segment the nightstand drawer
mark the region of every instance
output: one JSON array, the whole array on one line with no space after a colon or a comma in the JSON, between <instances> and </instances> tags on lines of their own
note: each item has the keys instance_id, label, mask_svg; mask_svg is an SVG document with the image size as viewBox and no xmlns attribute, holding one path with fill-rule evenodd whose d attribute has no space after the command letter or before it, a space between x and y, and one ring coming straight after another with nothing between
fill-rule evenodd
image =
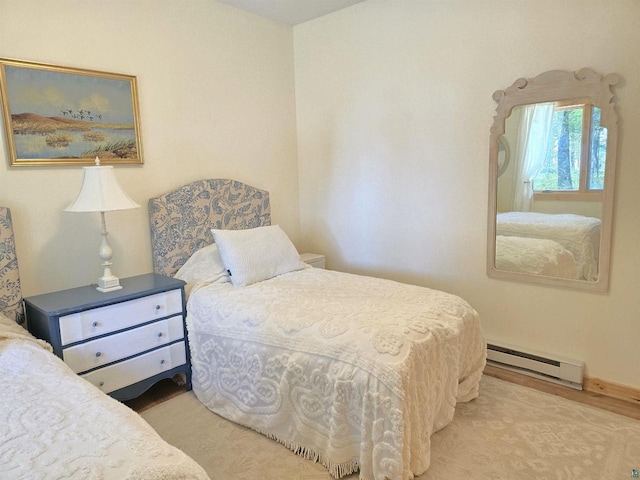
<instances>
[{"instance_id":1,"label":"nightstand drawer","mask_svg":"<svg viewBox=\"0 0 640 480\"><path fill-rule=\"evenodd\" d=\"M100 389L105 393L115 391L186 363L185 342L179 342L134 358L90 372L81 376Z\"/></svg>"},{"instance_id":2,"label":"nightstand drawer","mask_svg":"<svg viewBox=\"0 0 640 480\"><path fill-rule=\"evenodd\" d=\"M184 336L183 318L181 314L176 316L137 328L63 349L63 359L75 373L83 372L136 354L183 338Z\"/></svg>"},{"instance_id":3,"label":"nightstand drawer","mask_svg":"<svg viewBox=\"0 0 640 480\"><path fill-rule=\"evenodd\" d=\"M177 289L145 297L92 309L60 317L59 322L61 340L62 346L130 327L159 318L175 314L182 313L182 291Z\"/></svg>"}]
</instances>

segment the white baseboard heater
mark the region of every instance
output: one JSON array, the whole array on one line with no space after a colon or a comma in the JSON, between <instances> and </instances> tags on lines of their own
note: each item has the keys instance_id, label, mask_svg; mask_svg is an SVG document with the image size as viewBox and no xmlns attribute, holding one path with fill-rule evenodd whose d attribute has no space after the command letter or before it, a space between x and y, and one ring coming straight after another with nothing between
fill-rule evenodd
<instances>
[{"instance_id":1,"label":"white baseboard heater","mask_svg":"<svg viewBox=\"0 0 640 480\"><path fill-rule=\"evenodd\" d=\"M487 362L492 365L530 376L567 386L582 391L584 362L580 361L533 351L498 342L487 340Z\"/></svg>"}]
</instances>

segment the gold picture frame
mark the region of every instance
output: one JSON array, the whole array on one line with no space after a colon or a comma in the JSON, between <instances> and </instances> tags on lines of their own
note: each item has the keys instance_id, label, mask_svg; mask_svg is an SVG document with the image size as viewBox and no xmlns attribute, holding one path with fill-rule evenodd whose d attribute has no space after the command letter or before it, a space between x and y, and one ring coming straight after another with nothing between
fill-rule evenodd
<instances>
[{"instance_id":1,"label":"gold picture frame","mask_svg":"<svg viewBox=\"0 0 640 480\"><path fill-rule=\"evenodd\" d=\"M100 158L101 164L143 164L136 77L134 76L9 59L0 58L0 93L10 166L47 166L92 165L96 156Z\"/></svg>"}]
</instances>

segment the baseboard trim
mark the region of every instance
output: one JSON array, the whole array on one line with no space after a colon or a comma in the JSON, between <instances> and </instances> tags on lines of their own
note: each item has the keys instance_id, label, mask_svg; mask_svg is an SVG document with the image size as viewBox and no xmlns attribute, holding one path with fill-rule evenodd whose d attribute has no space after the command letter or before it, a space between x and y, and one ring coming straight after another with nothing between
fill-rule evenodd
<instances>
[{"instance_id":1,"label":"baseboard trim","mask_svg":"<svg viewBox=\"0 0 640 480\"><path fill-rule=\"evenodd\" d=\"M583 389L590 392L600 394L605 396L630 402L640 406L640 388L633 387L619 384L602 379L585 376L583 380Z\"/></svg>"}]
</instances>

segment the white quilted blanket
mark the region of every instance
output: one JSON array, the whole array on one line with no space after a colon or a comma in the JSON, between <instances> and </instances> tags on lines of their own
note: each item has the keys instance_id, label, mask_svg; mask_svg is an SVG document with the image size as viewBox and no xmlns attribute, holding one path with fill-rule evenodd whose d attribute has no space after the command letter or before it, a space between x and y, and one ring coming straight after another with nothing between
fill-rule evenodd
<instances>
[{"instance_id":1,"label":"white quilted blanket","mask_svg":"<svg viewBox=\"0 0 640 480\"><path fill-rule=\"evenodd\" d=\"M573 254L558 243L552 240L532 238L496 235L496 269L539 275L572 279L579 279Z\"/></svg>"},{"instance_id":2,"label":"white quilted blanket","mask_svg":"<svg viewBox=\"0 0 640 480\"><path fill-rule=\"evenodd\" d=\"M497 215L497 235L512 236L553 240L561 245L573 254L576 264L576 271L579 279L591 281L597 280L598 274L601 227L601 219L571 214L548 214L533 212L506 212Z\"/></svg>"},{"instance_id":3,"label":"white quilted blanket","mask_svg":"<svg viewBox=\"0 0 640 480\"><path fill-rule=\"evenodd\" d=\"M155 480L186 479L205 480L209 478L200 466L182 452L164 442L154 430L137 414L118 402L108 397L92 385L76 375L57 357L48 351L46 343L34 339L26 330L0 315L0 480L72 479Z\"/></svg>"},{"instance_id":4,"label":"white quilted blanket","mask_svg":"<svg viewBox=\"0 0 640 480\"><path fill-rule=\"evenodd\" d=\"M244 287L235 287L224 281L194 287L188 303L188 327L193 366L193 388L198 398L214 412L270 436L305 457L320 461L337 479L359 469L361 479L405 480L424 472L430 464L430 435L450 423L457 402L475 399L485 359L485 346L476 312L461 298L439 291L390 281L318 269L309 268Z\"/></svg>"}]
</instances>

